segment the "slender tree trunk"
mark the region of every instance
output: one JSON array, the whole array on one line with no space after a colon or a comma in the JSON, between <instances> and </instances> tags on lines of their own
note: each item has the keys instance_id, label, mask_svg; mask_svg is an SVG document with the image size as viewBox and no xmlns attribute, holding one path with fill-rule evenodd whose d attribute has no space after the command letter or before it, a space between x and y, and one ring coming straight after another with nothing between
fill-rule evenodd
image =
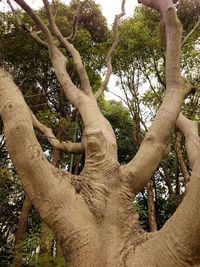
<instances>
[{"instance_id":1,"label":"slender tree trunk","mask_svg":"<svg viewBox=\"0 0 200 267\"><path fill-rule=\"evenodd\" d=\"M157 227L156 216L155 209L154 198L153 187L151 181L147 184L146 189L147 189L147 193L148 211L149 223L151 232L153 232L157 231Z\"/></svg>"},{"instance_id":2,"label":"slender tree trunk","mask_svg":"<svg viewBox=\"0 0 200 267\"><path fill-rule=\"evenodd\" d=\"M161 166L163 170L164 174L164 178L169 191L169 195L173 198L174 196L174 192L172 186L171 180L172 180L170 176L170 174L168 170L167 164L165 162L161 162Z\"/></svg>"},{"instance_id":3,"label":"slender tree trunk","mask_svg":"<svg viewBox=\"0 0 200 267\"><path fill-rule=\"evenodd\" d=\"M175 180L176 188L175 193L176 191L176 196L179 196L180 194L180 188L179 173L179 166L178 159L176 159L175 164L175 168L174 166L175 170L174 173L175 171Z\"/></svg>"},{"instance_id":4,"label":"slender tree trunk","mask_svg":"<svg viewBox=\"0 0 200 267\"><path fill-rule=\"evenodd\" d=\"M20 216L18 225L18 229L15 238L15 243L14 262L14 267L18 267L23 266L22 246L22 242L23 242L26 230L27 222L28 217L31 205L31 203L29 199L26 194L23 204Z\"/></svg>"},{"instance_id":5,"label":"slender tree trunk","mask_svg":"<svg viewBox=\"0 0 200 267\"><path fill-rule=\"evenodd\" d=\"M74 175L78 175L79 173L79 166L82 159L83 154L82 156L82 154L77 157L75 166L74 171Z\"/></svg>"},{"instance_id":6,"label":"slender tree trunk","mask_svg":"<svg viewBox=\"0 0 200 267\"><path fill-rule=\"evenodd\" d=\"M181 172L182 172L184 179L185 188L187 189L187 185L190 180L190 176L186 166L183 158L183 154L181 146L181 137L182 135L180 131L176 131L176 147L178 160Z\"/></svg>"}]
</instances>

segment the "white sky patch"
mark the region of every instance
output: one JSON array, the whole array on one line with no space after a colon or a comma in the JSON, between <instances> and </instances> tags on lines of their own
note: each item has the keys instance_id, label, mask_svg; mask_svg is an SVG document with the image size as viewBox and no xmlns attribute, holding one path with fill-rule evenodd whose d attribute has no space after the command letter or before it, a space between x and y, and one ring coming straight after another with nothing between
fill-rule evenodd
<instances>
[{"instance_id":1,"label":"white sky patch","mask_svg":"<svg viewBox=\"0 0 200 267\"><path fill-rule=\"evenodd\" d=\"M102 12L104 16L105 16L107 20L109 25L111 25L114 21L115 15L119 13L120 13L121 9L121 5L122 1L120 0L96 0L95 2L99 4L102 8ZM137 0L126 0L125 11L126 11L126 15L125 17L133 15L134 10L136 6L137 4L138 6Z\"/></svg>"},{"instance_id":2,"label":"white sky patch","mask_svg":"<svg viewBox=\"0 0 200 267\"><path fill-rule=\"evenodd\" d=\"M105 16L108 22L109 26L114 22L115 15L119 13L120 13L121 9L122 0L95 0L95 2L101 6L103 15ZM123 17L131 16L133 13L136 6L138 5L137 0L126 0L125 10L126 12L126 16ZM36 8L40 8L44 5L43 4L42 0L26 0L26 1L31 7ZM8 8L8 4L7 6L6 0L2 0L0 4L0 10L7 10ZM63 0L61 1L65 3L68 4L70 3L70 0Z\"/></svg>"}]
</instances>

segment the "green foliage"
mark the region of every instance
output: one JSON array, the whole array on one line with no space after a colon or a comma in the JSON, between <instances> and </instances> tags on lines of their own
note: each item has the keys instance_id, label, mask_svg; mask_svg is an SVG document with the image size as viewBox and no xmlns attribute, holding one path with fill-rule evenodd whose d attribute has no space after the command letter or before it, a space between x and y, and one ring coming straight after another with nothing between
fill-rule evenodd
<instances>
[{"instance_id":1,"label":"green foliage","mask_svg":"<svg viewBox=\"0 0 200 267\"><path fill-rule=\"evenodd\" d=\"M116 52L116 56L114 60L114 68L116 72L121 71L127 71L133 64L137 69L138 60L144 63L144 64L148 64L152 56L159 57L156 55L161 53L160 39L159 28L159 17L158 12L151 11L151 10L144 7L140 7L136 9L133 17L131 17L123 21L120 30L120 45Z\"/></svg>"},{"instance_id":2,"label":"green foliage","mask_svg":"<svg viewBox=\"0 0 200 267\"><path fill-rule=\"evenodd\" d=\"M0 266L6 266L12 259L13 248L14 242L14 237L17 227L18 217L20 212L23 196L23 192L18 178L15 174L11 169L7 167L2 167L4 168L0 168Z\"/></svg>"},{"instance_id":3,"label":"green foliage","mask_svg":"<svg viewBox=\"0 0 200 267\"><path fill-rule=\"evenodd\" d=\"M32 266L35 267L45 267L43 266L48 267L66 267L68 266L65 261L63 257L44 256L39 255L37 260L36 260Z\"/></svg>"}]
</instances>

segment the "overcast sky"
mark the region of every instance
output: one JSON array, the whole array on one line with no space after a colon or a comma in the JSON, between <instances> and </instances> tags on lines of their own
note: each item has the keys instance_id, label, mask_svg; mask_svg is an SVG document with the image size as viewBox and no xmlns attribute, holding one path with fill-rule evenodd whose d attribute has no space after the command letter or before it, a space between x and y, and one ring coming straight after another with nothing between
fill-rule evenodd
<instances>
[{"instance_id":1,"label":"overcast sky","mask_svg":"<svg viewBox=\"0 0 200 267\"><path fill-rule=\"evenodd\" d=\"M114 20L115 15L119 13L121 10L121 5L122 1L120 0L96 0L95 2L101 5L102 6L102 10L104 15L107 19L109 24L113 24L112 23ZM137 0L126 0L126 4L125 9L127 17L128 16L132 15L135 7L137 4Z\"/></svg>"},{"instance_id":2,"label":"overcast sky","mask_svg":"<svg viewBox=\"0 0 200 267\"><path fill-rule=\"evenodd\" d=\"M95 0L96 3L100 4L101 8L102 6L102 11L105 17L106 17L109 24L110 25L113 23L115 15L118 14L121 10L121 6L122 0ZM134 9L137 4L137 0L126 0L126 4L125 8L126 12L126 16L129 16L133 14ZM42 0L26 0L26 2L32 6L36 7L40 7L44 4L42 4ZM3 0L0 4L0 10L2 10L7 7L6 0ZM62 1L68 4L71 1L69 0L64 0Z\"/></svg>"}]
</instances>

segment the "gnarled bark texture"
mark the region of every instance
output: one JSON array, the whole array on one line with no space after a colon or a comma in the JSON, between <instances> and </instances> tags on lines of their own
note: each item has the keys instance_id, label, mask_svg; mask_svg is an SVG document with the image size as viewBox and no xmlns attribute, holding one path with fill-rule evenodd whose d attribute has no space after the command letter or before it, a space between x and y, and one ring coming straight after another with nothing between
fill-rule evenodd
<instances>
[{"instance_id":1,"label":"gnarled bark texture","mask_svg":"<svg viewBox=\"0 0 200 267\"><path fill-rule=\"evenodd\" d=\"M133 160L123 167L118 164L116 138L110 124L104 117L99 109L96 98L93 94L87 74L84 68L78 51L61 34L54 21L48 1L43 0L49 22L49 28L23 0L15 0L31 17L44 34L44 45L49 49L49 56L58 79L67 97L78 110L81 116L85 126L81 144L73 144L76 152L78 147L85 151L85 166L80 175L74 175L61 171L47 161L35 136L33 125L44 131L48 130L36 122L27 106L19 89L5 70L0 69L0 113L3 120L8 151L18 174L21 180L25 191L44 221L54 233L61 246L64 255L70 266L96 266L100 266L175 267L191 266L195 263L200 262L200 224L199 191L200 187L199 140L196 124L179 114L183 101L190 92L191 88L181 77L180 72L181 27L171 0L142 0L141 2L161 12L165 23L167 44L166 51L166 93L157 115ZM188 187L186 196L174 215L159 232L148 235L138 226L138 216L133 204L133 198L148 183L163 157L168 151L168 141L171 130L177 122L179 129L185 134L189 156L193 172ZM67 61L53 38L52 33L72 56L81 81L82 90L78 89L72 82L66 70ZM55 145L62 147L62 142ZM194 145L194 138L198 145Z\"/></svg>"}]
</instances>

